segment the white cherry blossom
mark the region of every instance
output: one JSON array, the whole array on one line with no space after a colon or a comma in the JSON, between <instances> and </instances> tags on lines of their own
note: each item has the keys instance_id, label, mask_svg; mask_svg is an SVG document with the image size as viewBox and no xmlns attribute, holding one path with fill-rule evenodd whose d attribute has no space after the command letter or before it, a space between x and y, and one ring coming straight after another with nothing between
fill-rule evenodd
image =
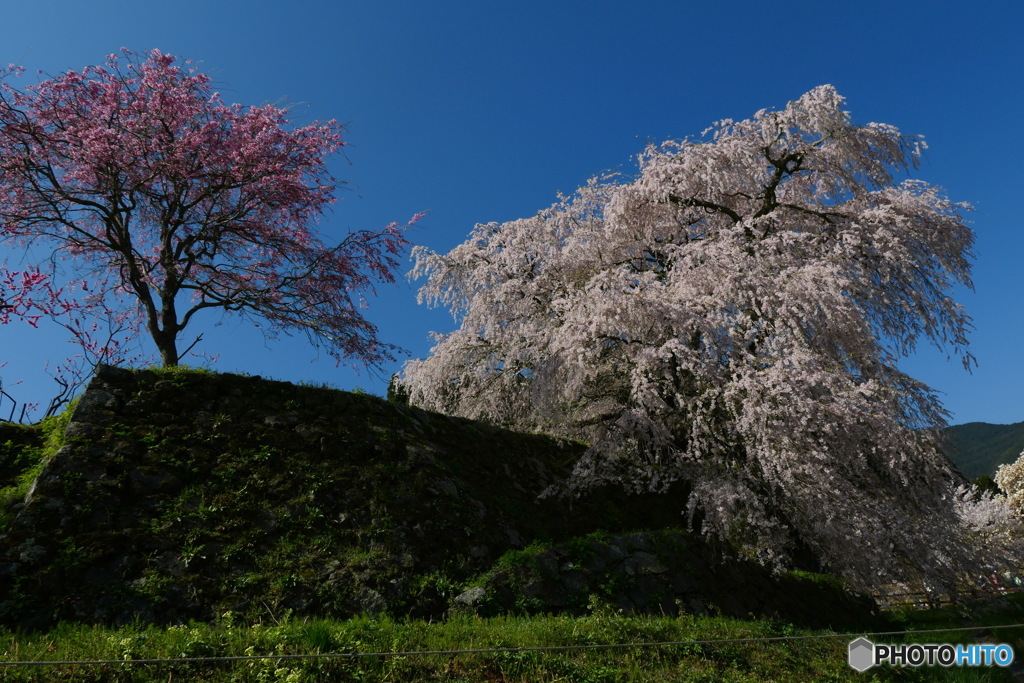
<instances>
[{"instance_id":1,"label":"white cherry blossom","mask_svg":"<svg viewBox=\"0 0 1024 683\"><path fill-rule=\"evenodd\" d=\"M569 491L612 480L632 490L662 490L682 479L689 494L680 503L693 527L727 541L739 553L781 567L808 555L861 587L900 581L954 582L969 568L995 560L978 547L953 502L961 479L938 449L937 432L947 417L933 390L899 370L897 363L922 341L938 345L971 366L966 337L971 319L950 296L954 284L969 285L973 234L963 216L970 208L920 180L899 180L918 165L924 142L883 124L854 125L834 87L821 85L779 111L761 110L748 120L719 122L700 139L668 142L643 151L636 178L599 177L532 218L477 225L467 241L443 255L418 247L413 275L425 279L420 300L450 308L460 327L438 338L430 358L408 362L401 378L415 404L441 412L585 440L591 447L576 468Z\"/></svg>"}]
</instances>

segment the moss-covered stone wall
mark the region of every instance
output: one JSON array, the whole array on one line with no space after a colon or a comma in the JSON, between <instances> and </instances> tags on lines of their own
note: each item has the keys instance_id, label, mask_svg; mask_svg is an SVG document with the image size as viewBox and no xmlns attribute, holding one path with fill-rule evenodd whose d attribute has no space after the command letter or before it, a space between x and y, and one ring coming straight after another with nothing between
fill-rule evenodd
<instances>
[{"instance_id":1,"label":"moss-covered stone wall","mask_svg":"<svg viewBox=\"0 0 1024 683\"><path fill-rule=\"evenodd\" d=\"M600 490L583 499L537 498L542 491L565 478L584 447L540 435L522 434L390 403L373 396L236 375L181 371L129 371L102 366L70 415L60 448L49 454L31 488L6 508L9 521L0 538L0 623L38 629L62 620L111 623L210 620L227 611L248 620L273 620L282 615L340 617L361 613L436 618L465 603L469 587L493 591L490 604L513 610L527 604L551 611L574 606L545 600L539 588L534 603L506 599L508 591L525 590L523 583L494 577L501 558L539 543L568 543L599 530L612 534L680 526L680 493L631 497L615 490ZM671 562L700 562L713 577L722 557L688 534L697 554L680 554ZM773 602L760 597L728 608L745 616L748 611L773 612ZM680 598L700 601L709 583ZM741 574L747 565L731 563Z\"/></svg>"}]
</instances>

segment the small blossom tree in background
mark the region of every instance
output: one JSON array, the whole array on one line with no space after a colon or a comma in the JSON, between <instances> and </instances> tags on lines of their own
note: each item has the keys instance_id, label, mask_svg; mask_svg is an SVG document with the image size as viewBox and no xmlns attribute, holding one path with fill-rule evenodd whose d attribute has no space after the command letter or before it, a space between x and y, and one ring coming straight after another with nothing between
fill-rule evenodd
<instances>
[{"instance_id":1,"label":"small blossom tree in background","mask_svg":"<svg viewBox=\"0 0 1024 683\"><path fill-rule=\"evenodd\" d=\"M854 125L834 88L822 85L778 111L762 110L746 121L721 121L700 139L651 146L642 154L636 179L598 178L533 218L476 226L469 240L443 256L417 247L414 275L426 278L420 300L449 307L461 326L439 337L429 359L408 362L401 378L415 406L583 439L592 445L577 467L569 490L612 480L634 490L663 490L678 479L688 483L688 498L679 502L694 527L728 542L740 554L783 568L809 549L824 567L866 588L889 582L953 583L986 560L954 503L961 480L938 449L938 432L947 416L932 390L900 371L896 363L922 340L944 347L970 365L966 334L970 319L949 294L954 283L968 285L973 234L962 217L967 205L950 202L936 187L896 177L917 166L924 143L885 124Z\"/></svg>"},{"instance_id":2,"label":"small blossom tree in background","mask_svg":"<svg viewBox=\"0 0 1024 683\"><path fill-rule=\"evenodd\" d=\"M174 366L199 340L198 336L182 349L179 338L196 315L211 308L267 320L270 331L305 332L339 361L353 358L370 365L391 359L394 346L378 341L375 327L362 315L363 293L372 292L374 282L392 282L398 255L408 246L402 229L394 224L379 231L354 232L332 247L313 230L317 221L334 199L337 182L327 170L326 160L344 144L335 121L293 127L285 110L274 106L250 107L225 103L202 72L154 49L144 56L125 50L100 65L68 72L19 90L12 84L22 70L11 67L0 74L0 243L48 250L45 262L74 275L81 294L68 327L80 342L89 335L91 318L106 321L111 330L151 337L165 366Z\"/></svg>"},{"instance_id":3,"label":"small blossom tree in background","mask_svg":"<svg viewBox=\"0 0 1024 683\"><path fill-rule=\"evenodd\" d=\"M1003 491L1010 506L1019 515L1024 516L1024 451L1014 463L1000 465L996 471L995 482L999 489Z\"/></svg>"}]
</instances>

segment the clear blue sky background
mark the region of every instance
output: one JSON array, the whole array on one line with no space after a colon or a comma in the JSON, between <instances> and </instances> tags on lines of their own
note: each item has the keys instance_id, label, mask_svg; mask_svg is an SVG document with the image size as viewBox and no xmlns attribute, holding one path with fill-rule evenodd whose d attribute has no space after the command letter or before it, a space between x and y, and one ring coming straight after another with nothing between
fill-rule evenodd
<instances>
[{"instance_id":1,"label":"clear blue sky background","mask_svg":"<svg viewBox=\"0 0 1024 683\"><path fill-rule=\"evenodd\" d=\"M975 321L972 348L980 366L970 375L940 352L923 348L904 368L941 392L954 424L972 421L1008 423L1024 420L1023 304L1024 243L1019 206L1024 196L1024 4L1014 0L969 3L931 0L832 2L688 1L626 2L347 1L309 0L299 3L248 1L117 2L109 0L0 0L0 61L54 74L96 63L123 45L139 52L154 48L199 62L229 100L249 104L292 102L300 121L335 118L348 123L348 161L336 159L334 174L352 184L321 229L339 239L348 229L376 228L427 210L411 238L441 252L463 241L475 223L528 217L603 169L632 170L632 158L646 142L697 135L716 119L748 117L761 107L779 108L818 84L831 83L846 97L855 122L880 121L926 136L930 149L918 177L945 188L953 199L974 203L973 226L976 231L975 291L957 292ZM266 341L250 325L231 320L205 328L204 350L221 356L215 368L295 381L316 381L383 394L391 367L381 377L337 367L300 338ZM75 351L56 330L13 324L0 330L0 377L17 399L47 402L53 388L42 367ZM384 339L423 357L430 351L429 330L451 330L450 316L415 304L415 284L384 287L368 312Z\"/></svg>"}]
</instances>

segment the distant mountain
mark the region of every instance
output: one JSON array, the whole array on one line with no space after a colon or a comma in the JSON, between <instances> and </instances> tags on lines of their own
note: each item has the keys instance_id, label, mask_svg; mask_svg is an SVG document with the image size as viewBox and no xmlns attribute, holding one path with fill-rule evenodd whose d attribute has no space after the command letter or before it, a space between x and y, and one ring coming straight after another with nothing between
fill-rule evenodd
<instances>
[{"instance_id":1,"label":"distant mountain","mask_svg":"<svg viewBox=\"0 0 1024 683\"><path fill-rule=\"evenodd\" d=\"M1014 462L1024 450L1024 422L1007 425L992 424L981 422L973 422L947 428L949 455L960 471L970 480L985 474L992 476L999 465Z\"/></svg>"}]
</instances>

